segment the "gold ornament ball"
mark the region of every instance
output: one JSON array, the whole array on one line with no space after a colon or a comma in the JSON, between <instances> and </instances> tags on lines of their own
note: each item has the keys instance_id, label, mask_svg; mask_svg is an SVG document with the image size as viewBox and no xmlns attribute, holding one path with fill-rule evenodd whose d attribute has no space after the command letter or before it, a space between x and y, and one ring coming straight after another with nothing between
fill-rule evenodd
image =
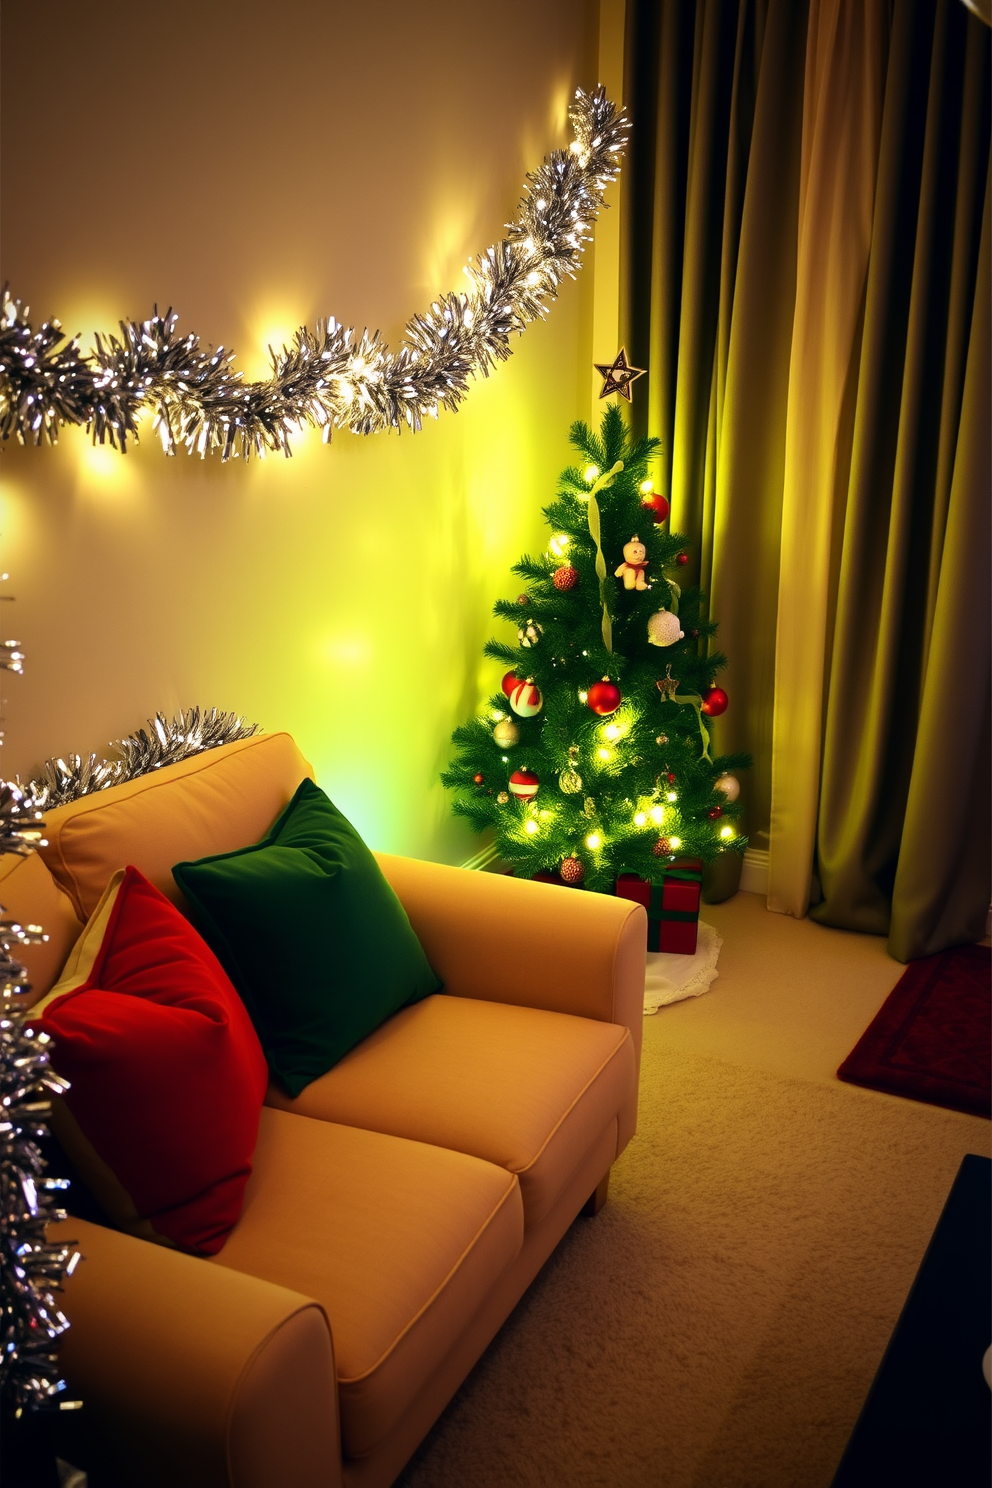
<instances>
[{"instance_id":1,"label":"gold ornament ball","mask_svg":"<svg viewBox=\"0 0 992 1488\"><path fill-rule=\"evenodd\" d=\"M562 860L559 871L563 882L567 884L578 884L585 878L585 870L583 864L578 858L572 856Z\"/></svg>"},{"instance_id":2,"label":"gold ornament ball","mask_svg":"<svg viewBox=\"0 0 992 1488\"><path fill-rule=\"evenodd\" d=\"M496 724L493 730L494 741L502 748L511 748L519 743L520 733L519 727L512 720L504 719Z\"/></svg>"},{"instance_id":3,"label":"gold ornament ball","mask_svg":"<svg viewBox=\"0 0 992 1488\"><path fill-rule=\"evenodd\" d=\"M669 840L664 837L660 837L655 843L652 850L656 857L664 857L671 855L671 849Z\"/></svg>"},{"instance_id":4,"label":"gold ornament ball","mask_svg":"<svg viewBox=\"0 0 992 1488\"><path fill-rule=\"evenodd\" d=\"M722 793L728 802L735 802L740 794L740 784L736 777L728 773L723 773L714 783L714 789Z\"/></svg>"},{"instance_id":5,"label":"gold ornament ball","mask_svg":"<svg viewBox=\"0 0 992 1488\"><path fill-rule=\"evenodd\" d=\"M578 794L583 789L583 782L581 777L571 765L561 772L558 778L559 787L565 795Z\"/></svg>"},{"instance_id":6,"label":"gold ornament ball","mask_svg":"<svg viewBox=\"0 0 992 1488\"><path fill-rule=\"evenodd\" d=\"M498 804L503 805L507 804L510 798L507 791L500 791L496 798Z\"/></svg>"}]
</instances>

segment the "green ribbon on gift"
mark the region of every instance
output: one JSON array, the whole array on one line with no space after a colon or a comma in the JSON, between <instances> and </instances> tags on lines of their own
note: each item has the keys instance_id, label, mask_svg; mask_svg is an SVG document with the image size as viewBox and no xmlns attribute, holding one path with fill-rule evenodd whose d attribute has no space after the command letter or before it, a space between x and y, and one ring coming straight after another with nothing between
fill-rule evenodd
<instances>
[{"instance_id":1,"label":"green ribbon on gift","mask_svg":"<svg viewBox=\"0 0 992 1488\"><path fill-rule=\"evenodd\" d=\"M693 922L698 919L699 911L665 909L663 902L665 883L672 881L683 882L701 882L701 870L683 869L668 869L665 875L665 880L660 884L652 881L648 911L649 920L657 922Z\"/></svg>"}]
</instances>

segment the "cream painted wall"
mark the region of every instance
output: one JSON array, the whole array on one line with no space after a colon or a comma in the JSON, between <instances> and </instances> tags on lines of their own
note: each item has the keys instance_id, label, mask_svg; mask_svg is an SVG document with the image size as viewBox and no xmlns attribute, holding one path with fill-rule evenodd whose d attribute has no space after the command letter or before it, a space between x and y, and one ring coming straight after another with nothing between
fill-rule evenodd
<instances>
[{"instance_id":1,"label":"cream painted wall","mask_svg":"<svg viewBox=\"0 0 992 1488\"><path fill-rule=\"evenodd\" d=\"M6 678L3 774L30 774L49 754L98 751L158 710L211 703L294 733L326 788L375 846L454 862L470 855L477 841L453 819L437 780L452 729L493 686L496 669L480 658L495 597L513 592L509 564L542 539L541 508L565 459L568 422L588 413L592 292L591 265L490 381L476 384L463 408L415 437L338 435L329 450L309 435L290 462L166 459L149 436L127 457L90 447L81 431L66 431L57 449L6 449L0 467L0 558L17 600L0 618L29 654L26 676ZM573 86L596 84L597 5L576 0L503 0L497 8L449 0L369 0L361 5L315 0L171 0L167 8L104 0L36 0L3 11L3 275L34 312L85 334L172 304L203 340L234 346L249 375L264 374L265 345L324 313L397 339L406 318L439 291L459 286L465 259L501 235L527 169L567 140L566 107Z\"/></svg>"}]
</instances>

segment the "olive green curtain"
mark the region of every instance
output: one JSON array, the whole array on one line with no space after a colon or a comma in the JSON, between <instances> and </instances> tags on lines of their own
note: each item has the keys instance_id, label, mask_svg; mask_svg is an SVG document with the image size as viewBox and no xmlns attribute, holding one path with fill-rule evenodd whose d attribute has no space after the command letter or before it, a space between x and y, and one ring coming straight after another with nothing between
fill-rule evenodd
<instances>
[{"instance_id":1,"label":"olive green curtain","mask_svg":"<svg viewBox=\"0 0 992 1488\"><path fill-rule=\"evenodd\" d=\"M988 902L988 540L988 261L979 262L989 151L989 32L955 0L636 0L628 12L628 97L635 124L626 205L628 351L650 376L634 421L663 440L662 484L672 501L672 524L693 537L699 573L729 658L730 711L720 721L719 747L751 749L756 766L745 786L751 841L770 850L769 907L800 915L807 911L815 867L824 891L816 915L829 923L891 935L890 950L903 959L982 934Z\"/></svg>"}]
</instances>

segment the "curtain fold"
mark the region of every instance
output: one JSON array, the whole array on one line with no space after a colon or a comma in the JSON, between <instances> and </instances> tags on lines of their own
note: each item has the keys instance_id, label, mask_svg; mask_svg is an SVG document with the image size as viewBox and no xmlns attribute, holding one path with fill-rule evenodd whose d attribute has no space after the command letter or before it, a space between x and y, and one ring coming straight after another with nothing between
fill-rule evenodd
<instances>
[{"instance_id":1,"label":"curtain fold","mask_svg":"<svg viewBox=\"0 0 992 1488\"><path fill-rule=\"evenodd\" d=\"M855 382L872 227L878 135L880 131L887 45L886 11L880 4L850 4L848 0L812 0L808 31L799 212L797 284L789 382L776 642L768 905L775 910L803 917L809 905L819 794L824 666L828 654L835 534L847 484L851 444L851 397Z\"/></svg>"},{"instance_id":2,"label":"curtain fold","mask_svg":"<svg viewBox=\"0 0 992 1488\"><path fill-rule=\"evenodd\" d=\"M664 443L659 485L670 496L673 527L688 534L729 662L730 711L718 721L718 747L751 750L756 766L744 786L752 842L770 846L770 908L806 914L815 866L824 891L818 919L891 936L890 948L902 958L981 934L988 901L988 818L980 810L987 752L988 624L975 619L987 593L988 405L981 378L988 363L989 316L979 314L982 283L978 259L989 152L989 32L953 0L636 0L628 6L628 99L635 119L627 211L626 344L650 376L634 422Z\"/></svg>"},{"instance_id":3,"label":"curtain fold","mask_svg":"<svg viewBox=\"0 0 992 1488\"><path fill-rule=\"evenodd\" d=\"M917 749L921 701L940 589L950 582L944 530L954 501L976 520L975 541L983 531L971 491L949 485L952 450L970 469L962 441L970 436L960 414L969 340L958 323L963 305L975 305L979 237L986 159L968 145L981 138L987 95L974 76L968 88L969 35L981 50L982 32L959 5L920 5L901 0L894 9L881 138L850 477L845 503L832 655L829 666L816 856L824 900L811 913L824 923L880 934L889 932L909 790ZM988 682L988 626L973 626L954 640L974 681L954 707L972 749L977 748ZM948 834L955 859L970 855L969 818L952 809L929 819L934 851L924 857L924 874ZM990 902L988 872L956 890L961 925L982 925ZM977 760L969 754L963 780L949 747L941 755L923 750L928 775L957 775L954 792L967 793ZM988 615L988 543L980 565L969 573L973 601Z\"/></svg>"}]
</instances>

